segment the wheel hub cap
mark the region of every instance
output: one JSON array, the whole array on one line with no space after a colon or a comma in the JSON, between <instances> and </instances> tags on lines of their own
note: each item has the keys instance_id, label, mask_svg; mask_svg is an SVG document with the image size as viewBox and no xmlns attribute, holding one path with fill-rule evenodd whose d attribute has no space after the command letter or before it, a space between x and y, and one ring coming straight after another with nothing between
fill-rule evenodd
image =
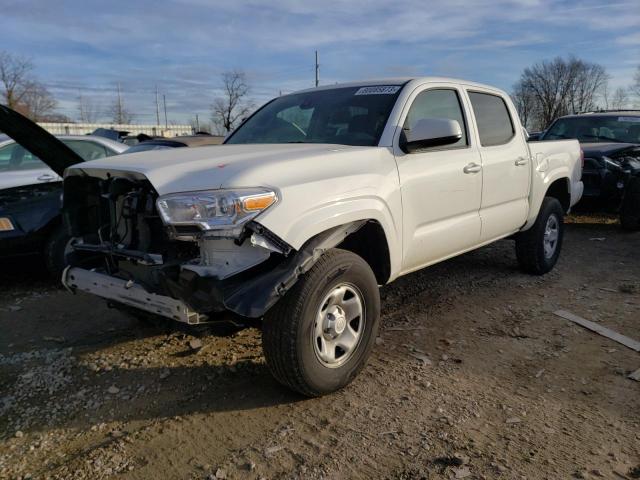
<instances>
[{"instance_id":1,"label":"wheel hub cap","mask_svg":"<svg viewBox=\"0 0 640 480\"><path fill-rule=\"evenodd\" d=\"M343 333L346 327L347 321L343 310L338 305L334 305L329 308L325 318L324 326L323 330L327 338L334 339Z\"/></svg>"},{"instance_id":2,"label":"wheel hub cap","mask_svg":"<svg viewBox=\"0 0 640 480\"><path fill-rule=\"evenodd\" d=\"M365 306L363 297L358 288L353 285L347 283L337 285L326 296L321 304L316 317L315 327L312 333L312 340L317 358L326 366L332 368L338 367L346 362L356 350L361 340L365 324Z\"/></svg>"},{"instance_id":3,"label":"wheel hub cap","mask_svg":"<svg viewBox=\"0 0 640 480\"><path fill-rule=\"evenodd\" d=\"M558 219L555 215L551 215L547 220L545 228L544 237L544 249L545 257L549 258L553 257L557 247L559 236L559 232L560 228Z\"/></svg>"}]
</instances>

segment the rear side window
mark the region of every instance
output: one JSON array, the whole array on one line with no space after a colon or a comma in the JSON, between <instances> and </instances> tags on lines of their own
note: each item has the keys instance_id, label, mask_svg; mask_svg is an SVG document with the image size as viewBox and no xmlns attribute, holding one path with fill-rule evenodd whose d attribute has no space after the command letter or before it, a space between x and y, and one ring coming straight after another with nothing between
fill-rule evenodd
<instances>
[{"instance_id":1,"label":"rear side window","mask_svg":"<svg viewBox=\"0 0 640 480\"><path fill-rule=\"evenodd\" d=\"M472 104L482 146L494 146L506 144L514 137L515 132L513 124L505 102L501 97L489 94L474 92L469 92L469 96Z\"/></svg>"}]
</instances>

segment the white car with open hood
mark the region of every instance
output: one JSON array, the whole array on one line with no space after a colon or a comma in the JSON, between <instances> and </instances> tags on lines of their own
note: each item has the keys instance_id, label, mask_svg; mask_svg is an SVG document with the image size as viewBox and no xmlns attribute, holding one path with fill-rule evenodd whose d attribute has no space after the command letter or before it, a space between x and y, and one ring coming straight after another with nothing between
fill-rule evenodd
<instances>
[{"instance_id":1,"label":"white car with open hood","mask_svg":"<svg viewBox=\"0 0 640 480\"><path fill-rule=\"evenodd\" d=\"M263 319L263 347L270 370L280 382L308 396L326 394L347 385L364 365L375 340L381 311L378 287L406 274L505 237L514 239L519 265L528 273L543 274L551 270L559 257L563 236L563 215L581 198L581 152L577 141L529 142L509 96L499 89L466 81L430 77L349 83L316 88L279 97L263 106L230 135L222 146L137 153L81 164L65 171L64 213L75 244L62 282L70 289L93 293L122 308L153 313L192 324L237 316Z\"/></svg>"}]
</instances>

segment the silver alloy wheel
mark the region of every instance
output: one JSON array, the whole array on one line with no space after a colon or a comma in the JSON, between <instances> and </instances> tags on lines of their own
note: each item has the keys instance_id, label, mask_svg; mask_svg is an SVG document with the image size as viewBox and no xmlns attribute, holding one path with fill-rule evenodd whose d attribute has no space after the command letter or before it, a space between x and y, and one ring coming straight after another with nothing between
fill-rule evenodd
<instances>
[{"instance_id":1,"label":"silver alloy wheel","mask_svg":"<svg viewBox=\"0 0 640 480\"><path fill-rule=\"evenodd\" d=\"M549 259L553 257L557 248L558 243L560 226L558 218L555 214L551 214L547 220L544 233L544 253L546 258Z\"/></svg>"},{"instance_id":2,"label":"silver alloy wheel","mask_svg":"<svg viewBox=\"0 0 640 480\"><path fill-rule=\"evenodd\" d=\"M312 333L314 349L317 357L322 364L330 368L336 368L348 361L357 349L364 332L366 318L365 311L365 304L360 290L352 284L342 283L335 287L329 292L321 303L316 317L315 326Z\"/></svg>"}]
</instances>

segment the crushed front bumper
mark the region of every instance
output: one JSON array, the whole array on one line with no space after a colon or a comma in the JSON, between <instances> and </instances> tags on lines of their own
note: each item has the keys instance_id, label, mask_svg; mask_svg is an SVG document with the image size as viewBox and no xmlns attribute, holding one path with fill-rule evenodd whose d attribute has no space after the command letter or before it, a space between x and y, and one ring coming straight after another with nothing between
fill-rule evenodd
<instances>
[{"instance_id":1,"label":"crushed front bumper","mask_svg":"<svg viewBox=\"0 0 640 480\"><path fill-rule=\"evenodd\" d=\"M63 273L62 282L65 287L73 292L79 290L122 304L188 324L197 324L207 321L207 316L194 311L181 301L170 297L147 292L143 287L132 281L127 281L100 273L80 268L68 267Z\"/></svg>"},{"instance_id":2,"label":"crushed front bumper","mask_svg":"<svg viewBox=\"0 0 640 480\"><path fill-rule=\"evenodd\" d=\"M96 295L112 302L122 304L189 324L195 324L215 320L218 315L228 312L248 318L260 318L296 283L299 277L309 270L326 250L339 244L349 235L364 225L367 221L359 221L329 229L310 240L299 250L292 252L274 267L249 275L242 273L223 279L201 276L198 272L183 268L173 279L168 275L159 274L162 289L157 293L151 293L139 282L119 278L97 271L69 266L63 273L62 284L71 291L82 291Z\"/></svg>"}]
</instances>

